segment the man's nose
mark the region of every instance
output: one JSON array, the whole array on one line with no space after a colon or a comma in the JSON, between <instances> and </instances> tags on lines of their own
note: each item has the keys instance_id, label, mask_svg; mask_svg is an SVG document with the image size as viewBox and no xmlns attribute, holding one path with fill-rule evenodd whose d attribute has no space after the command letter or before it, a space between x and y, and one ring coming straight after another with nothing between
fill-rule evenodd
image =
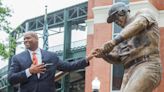
<instances>
[{"instance_id":1,"label":"man's nose","mask_svg":"<svg viewBox=\"0 0 164 92\"><path fill-rule=\"evenodd\" d=\"M24 43L28 41L28 39L24 39Z\"/></svg>"}]
</instances>

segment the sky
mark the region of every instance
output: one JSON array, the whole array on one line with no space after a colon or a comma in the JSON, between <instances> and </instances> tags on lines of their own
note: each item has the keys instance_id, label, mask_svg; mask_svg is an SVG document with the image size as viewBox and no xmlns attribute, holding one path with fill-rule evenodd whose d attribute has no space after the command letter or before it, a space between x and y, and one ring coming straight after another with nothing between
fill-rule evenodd
<instances>
[{"instance_id":1,"label":"sky","mask_svg":"<svg viewBox=\"0 0 164 92\"><path fill-rule=\"evenodd\" d=\"M7 6L11 9L11 13L12 17L8 18L9 22L10 22L10 26L13 28L16 28L17 27L26 20L32 18L45 14L45 5L49 6L47 7L47 11L48 13L62 9L73 5L77 5L76 4L88 1L89 0L2 0L3 5ZM3 32L1 32L0 37L0 42L4 42L6 40L7 34L6 34Z\"/></svg>"},{"instance_id":2,"label":"sky","mask_svg":"<svg viewBox=\"0 0 164 92\"><path fill-rule=\"evenodd\" d=\"M47 13L51 12L65 8L73 5L87 1L89 0L3 0L4 4L8 6L12 11L12 17L10 18L11 26L15 28L16 27L24 21L31 18L41 15L43 15L45 12L45 5L49 6L48 7Z\"/></svg>"},{"instance_id":3,"label":"sky","mask_svg":"<svg viewBox=\"0 0 164 92\"><path fill-rule=\"evenodd\" d=\"M8 18L8 19L11 24L10 26L13 28L16 28L17 27L26 20L32 18L45 14L45 5L49 6L47 8L47 12L49 13L55 11L75 5L79 3L81 3L89 0L2 0L2 3L6 6L7 6L11 9L11 13L12 17ZM5 40L7 36L4 32L1 32L0 37L0 42L5 42ZM8 62L0 62L0 68L4 66Z\"/></svg>"}]
</instances>

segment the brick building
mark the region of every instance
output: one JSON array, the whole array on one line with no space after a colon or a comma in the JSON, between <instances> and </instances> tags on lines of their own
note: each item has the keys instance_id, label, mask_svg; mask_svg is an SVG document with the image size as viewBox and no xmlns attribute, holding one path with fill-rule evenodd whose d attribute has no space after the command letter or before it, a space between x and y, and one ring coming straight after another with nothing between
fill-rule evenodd
<instances>
[{"instance_id":1,"label":"brick building","mask_svg":"<svg viewBox=\"0 0 164 92\"><path fill-rule=\"evenodd\" d=\"M112 39L112 37L118 33L120 29L114 24L107 24L106 21L107 16L109 8L110 8L111 4L120 1L122 1L129 4L131 11L132 15L133 14L140 9L144 8L145 7L151 9L156 17L157 18L160 29L160 36L161 34L160 43L160 49L162 64L164 68L164 57L163 59L164 53L164 0L89 0L88 3L88 17L86 21L87 25L88 34L87 35L87 53L90 53L91 50L97 47L99 47L105 42L111 39ZM119 89L123 72L123 69L121 65L112 65L105 62L101 59L93 59L93 62L91 62L91 66L86 69L85 88L85 92L91 92L91 83L95 76L97 76L101 83L100 92L119 92ZM154 92L164 92L164 72L162 72L162 81L160 85Z\"/></svg>"}]
</instances>

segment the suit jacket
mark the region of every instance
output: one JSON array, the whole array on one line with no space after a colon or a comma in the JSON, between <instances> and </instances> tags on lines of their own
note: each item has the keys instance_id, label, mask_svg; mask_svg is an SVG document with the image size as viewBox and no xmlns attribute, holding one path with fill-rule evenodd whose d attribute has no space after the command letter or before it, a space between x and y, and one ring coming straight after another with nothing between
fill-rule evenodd
<instances>
[{"instance_id":1,"label":"suit jacket","mask_svg":"<svg viewBox=\"0 0 164 92\"><path fill-rule=\"evenodd\" d=\"M89 65L90 64L86 63L86 59L78 60L80 61L70 62L65 62L60 60L55 53L47 51L41 50L42 58L42 62L46 64L47 63L53 63L53 65L47 67L47 71L43 74L40 75L40 78L37 77L37 74L31 76L27 78L25 71L25 70L31 66L32 62L30 55L30 54L27 49L26 51L23 51L23 52L12 57L11 61L11 65L9 69L8 76L8 80L11 85L14 85L20 83L20 92L55 92L55 87L54 76L56 72L56 70L66 71L70 71L78 69L81 69Z\"/></svg>"}]
</instances>

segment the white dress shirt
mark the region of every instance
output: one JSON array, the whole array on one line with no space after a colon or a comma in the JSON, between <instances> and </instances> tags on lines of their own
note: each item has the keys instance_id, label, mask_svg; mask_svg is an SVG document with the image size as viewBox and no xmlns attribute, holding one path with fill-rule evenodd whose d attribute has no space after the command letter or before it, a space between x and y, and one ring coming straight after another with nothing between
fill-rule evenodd
<instances>
[{"instance_id":1,"label":"white dress shirt","mask_svg":"<svg viewBox=\"0 0 164 92\"><path fill-rule=\"evenodd\" d=\"M41 64L42 62L42 58L41 51L38 47L35 51L28 50L30 54L31 58L32 61L33 55L32 55L34 51L36 54L36 56L38 60L38 64ZM32 75L29 70L29 68L25 70L27 78L28 77L30 77ZM39 79L40 75L40 74L38 73L37 75Z\"/></svg>"}]
</instances>

